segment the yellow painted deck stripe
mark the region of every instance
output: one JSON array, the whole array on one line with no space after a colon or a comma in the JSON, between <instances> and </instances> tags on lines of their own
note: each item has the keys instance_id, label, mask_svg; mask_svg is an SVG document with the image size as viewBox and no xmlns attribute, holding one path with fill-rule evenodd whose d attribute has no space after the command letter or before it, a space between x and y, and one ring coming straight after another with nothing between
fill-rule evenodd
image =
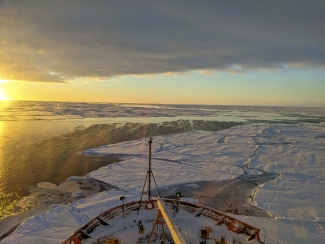
<instances>
[{"instance_id":1,"label":"yellow painted deck stripe","mask_svg":"<svg viewBox=\"0 0 325 244\"><path fill-rule=\"evenodd\" d=\"M163 201L161 198L158 198L157 200L157 204L160 211L170 231L175 244L186 244L186 242L183 237L178 226L176 225L175 221L171 218Z\"/></svg>"}]
</instances>

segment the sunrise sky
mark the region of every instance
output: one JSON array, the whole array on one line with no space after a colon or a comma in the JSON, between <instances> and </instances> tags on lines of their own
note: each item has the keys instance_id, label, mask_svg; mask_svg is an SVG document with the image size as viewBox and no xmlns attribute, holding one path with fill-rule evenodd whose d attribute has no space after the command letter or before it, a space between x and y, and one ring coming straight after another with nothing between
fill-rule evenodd
<instances>
[{"instance_id":1,"label":"sunrise sky","mask_svg":"<svg viewBox=\"0 0 325 244\"><path fill-rule=\"evenodd\" d=\"M306 1L293 0L289 1L189 1L123 1L37 1L33 0L21 1L0 0L0 100L74 101L99 102L161 103L243 105L312 106L325 106L325 1L320 0Z\"/></svg>"}]
</instances>

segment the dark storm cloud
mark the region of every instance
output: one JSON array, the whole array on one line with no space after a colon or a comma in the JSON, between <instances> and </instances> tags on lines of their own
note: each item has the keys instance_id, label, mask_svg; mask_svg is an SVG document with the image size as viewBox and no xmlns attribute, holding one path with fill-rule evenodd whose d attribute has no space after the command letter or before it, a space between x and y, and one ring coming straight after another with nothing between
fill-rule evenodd
<instances>
[{"instance_id":1,"label":"dark storm cloud","mask_svg":"<svg viewBox=\"0 0 325 244\"><path fill-rule=\"evenodd\" d=\"M309 67L324 67L325 59L324 45L325 41L324 25L325 21L325 1L257 1L129 1L2 1L0 5L0 78L5 79L52 82L59 82L80 77L106 77L129 74L151 74L167 72L181 72L200 69L231 70L234 66L249 69L279 68L288 65L304 68Z\"/></svg>"}]
</instances>

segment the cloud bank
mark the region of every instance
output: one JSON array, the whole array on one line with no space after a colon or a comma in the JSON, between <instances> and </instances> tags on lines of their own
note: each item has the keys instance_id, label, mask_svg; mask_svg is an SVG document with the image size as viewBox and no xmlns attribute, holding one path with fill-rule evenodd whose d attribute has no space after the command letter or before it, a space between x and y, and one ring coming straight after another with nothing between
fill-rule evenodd
<instances>
[{"instance_id":1,"label":"cloud bank","mask_svg":"<svg viewBox=\"0 0 325 244\"><path fill-rule=\"evenodd\" d=\"M213 70L228 71L238 67L242 69L272 69L287 66L303 68L325 68L325 34L324 30L325 16L325 1L303 1L297 0L285 1L188 1L126 1L122 0L110 1L31 1L13 1L5 0L0 2L0 80L19 80L41 82L63 82L77 78L100 77L104 79L108 77L131 74L136 75L176 72L185 72L193 70Z\"/></svg>"}]
</instances>

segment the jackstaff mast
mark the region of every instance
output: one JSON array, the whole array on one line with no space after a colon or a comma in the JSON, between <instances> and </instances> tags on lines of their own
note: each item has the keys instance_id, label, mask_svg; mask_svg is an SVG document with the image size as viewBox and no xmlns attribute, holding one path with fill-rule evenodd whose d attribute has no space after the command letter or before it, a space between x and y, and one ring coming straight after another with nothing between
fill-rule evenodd
<instances>
[{"instance_id":1,"label":"jackstaff mast","mask_svg":"<svg viewBox=\"0 0 325 244\"><path fill-rule=\"evenodd\" d=\"M148 187L148 198L150 201L151 197L151 177L152 173L151 166L151 152L152 140L152 136L151 134L149 141L148 140L149 148L149 168L148 172L149 176Z\"/></svg>"},{"instance_id":2,"label":"jackstaff mast","mask_svg":"<svg viewBox=\"0 0 325 244\"><path fill-rule=\"evenodd\" d=\"M151 166L152 144L152 139L153 139L152 135L151 135L148 142L149 146L149 153L148 157L149 165L145 180L142 191L140 201L138 210L137 214L139 213L140 207L142 200L143 194L145 189L147 178L148 180L148 201L147 205L150 203L150 210L153 206L153 204L151 200L151 176L153 179L156 187L157 193L158 191L158 195L160 198L160 193L152 171ZM146 207L149 208L149 206Z\"/></svg>"}]
</instances>

